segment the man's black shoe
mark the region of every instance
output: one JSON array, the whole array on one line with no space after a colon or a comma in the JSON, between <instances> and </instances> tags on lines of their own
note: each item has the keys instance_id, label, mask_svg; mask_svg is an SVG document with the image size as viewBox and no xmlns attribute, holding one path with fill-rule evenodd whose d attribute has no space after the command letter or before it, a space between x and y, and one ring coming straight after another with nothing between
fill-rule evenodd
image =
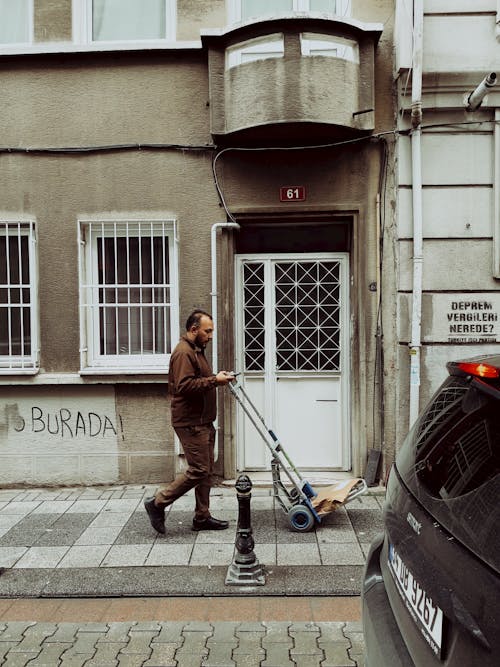
<instances>
[{"instance_id":1,"label":"man's black shoe","mask_svg":"<svg viewBox=\"0 0 500 667\"><path fill-rule=\"evenodd\" d=\"M144 501L144 506L149 517L152 527L158 532L164 535L166 531L165 526L165 509L162 507L158 507L154 501L154 497Z\"/></svg>"},{"instance_id":2,"label":"man's black shoe","mask_svg":"<svg viewBox=\"0 0 500 667\"><path fill-rule=\"evenodd\" d=\"M203 520L193 519L192 530L196 531L207 530L223 530L229 528L229 522L224 520L220 520L213 517L209 517Z\"/></svg>"}]
</instances>

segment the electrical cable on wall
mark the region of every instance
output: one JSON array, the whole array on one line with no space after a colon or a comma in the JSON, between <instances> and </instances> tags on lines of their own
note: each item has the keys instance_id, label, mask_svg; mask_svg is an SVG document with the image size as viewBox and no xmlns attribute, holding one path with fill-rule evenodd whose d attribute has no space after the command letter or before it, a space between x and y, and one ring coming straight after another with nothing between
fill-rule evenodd
<instances>
[{"instance_id":1,"label":"electrical cable on wall","mask_svg":"<svg viewBox=\"0 0 500 667\"><path fill-rule=\"evenodd\" d=\"M313 145L250 147L237 146L224 148L218 151L215 144L137 143L65 147L38 147L0 146L0 154L19 154L43 156L63 156L83 154L92 154L104 152L151 151L207 152L213 153L212 168L214 182L219 199L229 219L233 222L237 222L229 209L222 190L217 172L217 162L225 153L233 152L293 151L327 149L356 144L383 138L390 135L395 136L410 136L412 129L408 128L383 131L377 133L340 141ZM500 121L492 119L477 121L468 121L448 123L437 123L421 126L421 130L426 130L450 127L458 128L471 125L499 125Z\"/></svg>"}]
</instances>

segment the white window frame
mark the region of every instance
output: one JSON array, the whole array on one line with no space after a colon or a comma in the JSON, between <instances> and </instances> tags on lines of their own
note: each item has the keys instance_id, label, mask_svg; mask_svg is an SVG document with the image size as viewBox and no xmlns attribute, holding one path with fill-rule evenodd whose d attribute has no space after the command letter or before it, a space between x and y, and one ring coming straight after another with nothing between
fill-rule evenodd
<instances>
[{"instance_id":1,"label":"white window frame","mask_svg":"<svg viewBox=\"0 0 500 667\"><path fill-rule=\"evenodd\" d=\"M32 45L34 42L34 0L28 0L28 24L27 28L28 36L28 41L22 42L0 42L0 46L3 48L18 48L24 46Z\"/></svg>"},{"instance_id":2,"label":"white window frame","mask_svg":"<svg viewBox=\"0 0 500 667\"><path fill-rule=\"evenodd\" d=\"M80 302L80 375L93 374L167 374L171 351L166 353L120 354L101 354L100 347L99 288L97 270L97 238L141 237L150 239L159 237L168 239L169 282L162 286L168 287L170 299L170 327L169 332L171 347L175 344L178 337L179 327L178 254L178 244L175 219L159 218L137 218L111 219L101 216L97 218L78 220L79 272ZM126 288L131 283L121 284L119 288ZM141 285L142 289L149 286Z\"/></svg>"},{"instance_id":3,"label":"white window frame","mask_svg":"<svg viewBox=\"0 0 500 667\"><path fill-rule=\"evenodd\" d=\"M23 305L23 289L29 288L30 300L30 353L26 356L23 352L19 355L12 354L11 348L8 355L0 355L0 375L36 374L39 370L39 325L38 302L38 273L37 254L36 225L34 219L8 218L0 218L0 235L16 236L19 238L23 236L28 236L28 257L29 283L24 285L20 279L19 285L2 284L2 287L9 287L21 290L19 303ZM6 311L9 324L12 310L9 297L6 305L0 305L0 318ZM21 317L21 347L24 348L24 331ZM22 258L19 256L19 266L22 266ZM9 332L9 349L12 345Z\"/></svg>"},{"instance_id":4,"label":"white window frame","mask_svg":"<svg viewBox=\"0 0 500 667\"><path fill-rule=\"evenodd\" d=\"M242 22L241 4L241 0L228 0L228 24L237 23ZM345 18L351 16L351 0L336 0L339 6L336 15ZM293 9L290 11L297 12L310 12L310 0L293 0Z\"/></svg>"},{"instance_id":5,"label":"white window frame","mask_svg":"<svg viewBox=\"0 0 500 667\"><path fill-rule=\"evenodd\" d=\"M72 0L72 20L73 42L77 44L104 46L110 44L116 44L134 45L147 44L149 47L154 46L160 46L166 43L175 41L176 37L177 5L176 0L164 0L166 7L166 15L165 38L158 40L117 40L109 41L93 40L92 0Z\"/></svg>"},{"instance_id":6,"label":"white window frame","mask_svg":"<svg viewBox=\"0 0 500 667\"><path fill-rule=\"evenodd\" d=\"M282 58L284 55L284 35L279 33L257 38L226 48L226 70L246 62L275 58Z\"/></svg>"},{"instance_id":7,"label":"white window frame","mask_svg":"<svg viewBox=\"0 0 500 667\"><path fill-rule=\"evenodd\" d=\"M317 55L345 60L359 64L359 44L354 40L349 40L341 37L310 33L301 33L300 37L301 47L301 54L304 56L313 57Z\"/></svg>"}]
</instances>

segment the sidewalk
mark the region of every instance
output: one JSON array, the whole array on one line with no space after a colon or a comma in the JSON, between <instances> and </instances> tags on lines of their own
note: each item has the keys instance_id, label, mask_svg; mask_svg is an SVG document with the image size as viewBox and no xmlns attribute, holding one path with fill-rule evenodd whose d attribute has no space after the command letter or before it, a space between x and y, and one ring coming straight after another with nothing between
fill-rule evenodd
<instances>
[{"instance_id":1,"label":"sidewalk","mask_svg":"<svg viewBox=\"0 0 500 667\"><path fill-rule=\"evenodd\" d=\"M255 553L266 574L265 586L225 586L225 577L233 556L238 506L234 488L213 488L211 506L214 515L231 521L228 531L191 532L193 494L178 500L167 516L167 536L160 536L151 528L143 507L143 499L152 494L157 486L118 487L0 490L0 664L30 666L122 665L239 666L321 665L327 667L364 664L358 600L363 563L370 540L380 530L383 494L371 493L328 515L314 531L302 534L291 532L284 511L276 504L269 488L253 488L251 506Z\"/></svg>"}]
</instances>

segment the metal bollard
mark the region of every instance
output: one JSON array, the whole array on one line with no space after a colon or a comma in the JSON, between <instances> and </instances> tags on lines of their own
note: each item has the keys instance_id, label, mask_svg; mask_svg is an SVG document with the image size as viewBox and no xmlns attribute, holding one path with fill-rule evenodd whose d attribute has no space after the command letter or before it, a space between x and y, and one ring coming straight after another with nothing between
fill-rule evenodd
<instances>
[{"instance_id":1,"label":"metal bollard","mask_svg":"<svg viewBox=\"0 0 500 667\"><path fill-rule=\"evenodd\" d=\"M254 553L254 539L252 535L250 505L252 483L248 475L240 475L235 486L237 494L239 508L237 532L235 542L235 550L232 562L228 569L225 581L225 585L262 585L266 584L264 571Z\"/></svg>"}]
</instances>

